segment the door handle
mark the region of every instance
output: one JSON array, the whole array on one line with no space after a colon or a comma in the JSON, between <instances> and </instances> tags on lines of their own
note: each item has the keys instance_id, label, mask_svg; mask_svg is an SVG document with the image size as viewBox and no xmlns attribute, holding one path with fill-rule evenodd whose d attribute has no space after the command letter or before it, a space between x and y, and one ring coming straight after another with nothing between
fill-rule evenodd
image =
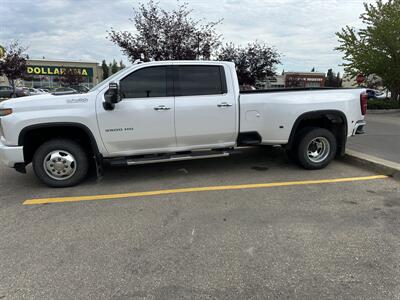
<instances>
[{"instance_id":1,"label":"door handle","mask_svg":"<svg viewBox=\"0 0 400 300\"><path fill-rule=\"evenodd\" d=\"M154 110L158 111L163 110L161 111L166 111L172 109L169 107L167 107L163 105L159 105L161 106L154 107Z\"/></svg>"},{"instance_id":2,"label":"door handle","mask_svg":"<svg viewBox=\"0 0 400 300\"><path fill-rule=\"evenodd\" d=\"M233 105L226 102L223 102L221 103L216 106L221 107L230 107Z\"/></svg>"}]
</instances>

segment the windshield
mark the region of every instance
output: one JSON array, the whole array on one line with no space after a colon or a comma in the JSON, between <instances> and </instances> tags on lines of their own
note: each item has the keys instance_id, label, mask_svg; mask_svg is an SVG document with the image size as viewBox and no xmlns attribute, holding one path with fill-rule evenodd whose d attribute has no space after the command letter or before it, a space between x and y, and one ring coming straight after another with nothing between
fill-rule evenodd
<instances>
[{"instance_id":1,"label":"windshield","mask_svg":"<svg viewBox=\"0 0 400 300\"><path fill-rule=\"evenodd\" d=\"M125 68L118 71L118 72L107 78L102 81L89 90L89 92L91 92L95 90L102 85L107 81L111 81L121 73L126 70Z\"/></svg>"}]
</instances>

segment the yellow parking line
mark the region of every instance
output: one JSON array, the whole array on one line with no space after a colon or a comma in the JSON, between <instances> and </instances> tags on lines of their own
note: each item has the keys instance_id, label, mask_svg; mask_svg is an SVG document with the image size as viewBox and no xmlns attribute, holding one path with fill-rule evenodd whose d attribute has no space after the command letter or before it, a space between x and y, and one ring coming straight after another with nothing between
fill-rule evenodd
<instances>
[{"instance_id":1,"label":"yellow parking line","mask_svg":"<svg viewBox=\"0 0 400 300\"><path fill-rule=\"evenodd\" d=\"M54 203L74 202L100 200L106 200L138 197L163 195L170 194L187 193L211 191L232 190L264 188L289 186L306 185L311 185L331 183L337 183L383 179L387 178L389 176L381 175L377 175L376 176L356 177L331 179L313 180L302 181L280 182L236 185L220 186L198 187L186 188L151 191L114 194L83 196L61 197L54 198L32 199L24 201L22 205L32 205Z\"/></svg>"}]
</instances>

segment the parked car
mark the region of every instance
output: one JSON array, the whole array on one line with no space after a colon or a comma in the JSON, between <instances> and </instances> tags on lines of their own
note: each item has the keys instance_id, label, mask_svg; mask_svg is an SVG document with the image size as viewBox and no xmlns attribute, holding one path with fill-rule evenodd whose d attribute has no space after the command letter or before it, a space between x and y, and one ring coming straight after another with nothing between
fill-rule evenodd
<instances>
[{"instance_id":1,"label":"parked car","mask_svg":"<svg viewBox=\"0 0 400 300\"><path fill-rule=\"evenodd\" d=\"M38 88L29 88L29 91L30 95L38 95L45 94L46 92Z\"/></svg>"},{"instance_id":2,"label":"parked car","mask_svg":"<svg viewBox=\"0 0 400 300\"><path fill-rule=\"evenodd\" d=\"M70 87L62 87L55 89L53 93L53 94L57 95L57 94L59 95L64 94L62 95L69 94L77 94L78 92L78 91Z\"/></svg>"},{"instance_id":3,"label":"parked car","mask_svg":"<svg viewBox=\"0 0 400 300\"><path fill-rule=\"evenodd\" d=\"M387 98L387 94L384 92L378 90L372 89L367 89L366 91L368 95L369 99L381 99L383 100Z\"/></svg>"},{"instance_id":4,"label":"parked car","mask_svg":"<svg viewBox=\"0 0 400 300\"><path fill-rule=\"evenodd\" d=\"M249 91L256 90L256 88L254 86L250 85L240 85L239 87L241 92L242 91Z\"/></svg>"},{"instance_id":5,"label":"parked car","mask_svg":"<svg viewBox=\"0 0 400 300\"><path fill-rule=\"evenodd\" d=\"M7 99L12 97L13 91L12 87L10 86L0 86L0 98L5 98ZM21 97L28 96L30 95L29 90L28 88L18 87L17 86L15 90L16 96L17 97Z\"/></svg>"},{"instance_id":6,"label":"parked car","mask_svg":"<svg viewBox=\"0 0 400 300\"><path fill-rule=\"evenodd\" d=\"M74 85L76 86L71 86L71 88L72 88L78 92L79 93L87 93L90 89L87 87L83 85Z\"/></svg>"},{"instance_id":7,"label":"parked car","mask_svg":"<svg viewBox=\"0 0 400 300\"><path fill-rule=\"evenodd\" d=\"M30 96L29 88L25 87L17 87L16 89L16 93L17 97L21 97Z\"/></svg>"},{"instance_id":8,"label":"parked car","mask_svg":"<svg viewBox=\"0 0 400 300\"><path fill-rule=\"evenodd\" d=\"M13 91L12 87L10 86L0 86L0 98L11 98Z\"/></svg>"},{"instance_id":9,"label":"parked car","mask_svg":"<svg viewBox=\"0 0 400 300\"><path fill-rule=\"evenodd\" d=\"M363 132L368 99L365 89L293 90L257 90L240 92L234 63L228 62L206 61L168 61L138 64L120 71L99 84L86 94L48 95L29 97L29 101L17 99L0 103L1 130L0 149L0 160L21 172L26 172L25 166L32 162L34 172L41 181L51 187L66 187L78 184L87 176L91 157L96 166L97 174L102 174L104 161L116 166L124 166L229 156L238 146L281 145L305 169L320 169L325 167L338 155L344 154L347 137Z\"/></svg>"}]
</instances>

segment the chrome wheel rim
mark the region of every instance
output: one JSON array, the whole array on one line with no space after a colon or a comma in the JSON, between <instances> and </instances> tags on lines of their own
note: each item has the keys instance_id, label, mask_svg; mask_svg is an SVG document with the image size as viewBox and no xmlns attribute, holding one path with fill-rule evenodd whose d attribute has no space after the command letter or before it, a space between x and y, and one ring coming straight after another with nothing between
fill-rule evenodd
<instances>
[{"instance_id":1,"label":"chrome wheel rim","mask_svg":"<svg viewBox=\"0 0 400 300\"><path fill-rule=\"evenodd\" d=\"M47 175L53 179L61 181L66 180L70 178L75 174L77 167L76 160L72 154L64 150L55 150L46 155L43 164L44 169Z\"/></svg>"},{"instance_id":2,"label":"chrome wheel rim","mask_svg":"<svg viewBox=\"0 0 400 300\"><path fill-rule=\"evenodd\" d=\"M328 140L324 137L316 137L308 144L307 151L307 155L310 161L314 163L320 163L322 162L329 156L330 152L330 144Z\"/></svg>"}]
</instances>

